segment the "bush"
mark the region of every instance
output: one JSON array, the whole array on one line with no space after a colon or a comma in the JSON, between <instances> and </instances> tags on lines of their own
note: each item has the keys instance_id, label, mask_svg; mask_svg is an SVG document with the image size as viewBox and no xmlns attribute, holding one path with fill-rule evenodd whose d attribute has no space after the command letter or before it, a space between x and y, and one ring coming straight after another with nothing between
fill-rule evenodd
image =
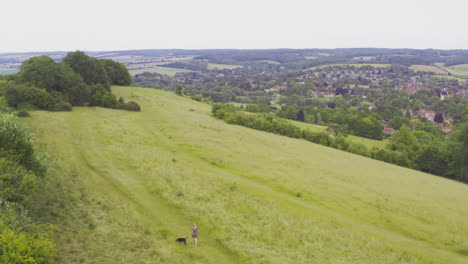
<instances>
[{"instance_id":1,"label":"bush","mask_svg":"<svg viewBox=\"0 0 468 264\"><path fill-rule=\"evenodd\" d=\"M28 117L30 116L29 112L28 112L24 110L20 110L22 111L18 111L16 115L19 117Z\"/></svg>"},{"instance_id":2,"label":"bush","mask_svg":"<svg viewBox=\"0 0 468 264\"><path fill-rule=\"evenodd\" d=\"M55 247L45 234L31 234L19 233L7 228L0 231L0 263L5 264L30 263L39 263L37 264L53 263L56 252Z\"/></svg>"},{"instance_id":3,"label":"bush","mask_svg":"<svg viewBox=\"0 0 468 264\"><path fill-rule=\"evenodd\" d=\"M0 200L11 202L23 203L28 195L33 191L36 185L36 181L37 179L34 173L26 170L16 163L5 158L0 158Z\"/></svg>"},{"instance_id":4,"label":"bush","mask_svg":"<svg viewBox=\"0 0 468 264\"><path fill-rule=\"evenodd\" d=\"M60 101L53 104L47 109L50 111L71 111L72 109L72 105L70 103L62 101Z\"/></svg>"},{"instance_id":5,"label":"bush","mask_svg":"<svg viewBox=\"0 0 468 264\"><path fill-rule=\"evenodd\" d=\"M118 108L123 110L132 111L141 111L141 109L140 105L135 102L131 101L127 103L120 103Z\"/></svg>"},{"instance_id":6,"label":"bush","mask_svg":"<svg viewBox=\"0 0 468 264\"><path fill-rule=\"evenodd\" d=\"M27 86L22 84L9 83L5 90L5 97L8 103L8 105L17 108L31 108L31 105L40 109L47 109L54 101L53 97L49 94L46 90L34 87Z\"/></svg>"},{"instance_id":7,"label":"bush","mask_svg":"<svg viewBox=\"0 0 468 264\"><path fill-rule=\"evenodd\" d=\"M0 96L0 113L9 113L10 111L10 106L9 108L8 103L5 97L4 96Z\"/></svg>"},{"instance_id":8,"label":"bush","mask_svg":"<svg viewBox=\"0 0 468 264\"><path fill-rule=\"evenodd\" d=\"M191 98L192 100L199 101L199 102L203 100L203 96L200 94L195 94L197 95L193 95Z\"/></svg>"},{"instance_id":9,"label":"bush","mask_svg":"<svg viewBox=\"0 0 468 264\"><path fill-rule=\"evenodd\" d=\"M24 162L24 161L29 159L33 156L33 152L31 136L27 133L26 129L17 123L17 118L11 114L0 114L0 149L13 152L18 155L20 163Z\"/></svg>"}]
</instances>

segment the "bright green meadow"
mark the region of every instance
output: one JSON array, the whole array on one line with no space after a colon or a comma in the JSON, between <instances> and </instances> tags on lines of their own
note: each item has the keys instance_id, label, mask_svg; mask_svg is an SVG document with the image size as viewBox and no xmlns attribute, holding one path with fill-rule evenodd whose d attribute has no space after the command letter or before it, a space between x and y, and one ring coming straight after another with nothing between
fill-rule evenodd
<instances>
[{"instance_id":1,"label":"bright green meadow","mask_svg":"<svg viewBox=\"0 0 468 264\"><path fill-rule=\"evenodd\" d=\"M48 157L49 172L34 203L32 213L42 221L54 223L60 263L271 263L444 263L468 263L468 185L300 140L228 124L211 116L211 106L160 90L130 87L113 87L114 94L138 102L142 107L142 113L89 107L75 107L72 112L33 111L30 117L21 119L34 135L37 149ZM196 223L200 231L199 245L195 248L190 237L188 246L174 242L176 238L189 236L192 223Z\"/></svg>"},{"instance_id":2,"label":"bright green meadow","mask_svg":"<svg viewBox=\"0 0 468 264\"><path fill-rule=\"evenodd\" d=\"M448 67L446 66L442 63L435 63L434 65L452 74L453 76L461 78L468 78L468 64L462 64L450 66Z\"/></svg>"}]
</instances>

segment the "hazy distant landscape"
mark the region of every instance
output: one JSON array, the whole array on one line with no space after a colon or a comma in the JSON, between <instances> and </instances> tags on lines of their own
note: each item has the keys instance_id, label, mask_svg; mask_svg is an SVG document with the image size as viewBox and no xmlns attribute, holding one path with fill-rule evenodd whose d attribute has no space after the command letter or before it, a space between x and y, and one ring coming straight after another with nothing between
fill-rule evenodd
<instances>
[{"instance_id":1,"label":"hazy distant landscape","mask_svg":"<svg viewBox=\"0 0 468 264\"><path fill-rule=\"evenodd\" d=\"M200 50L141 50L90 52L3 53L0 59L0 263L358 263L468 263L468 152L468 50L434 50L357 48L349 49ZM201 235L196 247L189 231L195 222ZM174 240L187 237L187 246Z\"/></svg>"},{"instance_id":2,"label":"hazy distant landscape","mask_svg":"<svg viewBox=\"0 0 468 264\"><path fill-rule=\"evenodd\" d=\"M74 4L59 0L2 1L0 45L0 264L468 264L468 37L462 25L468 25L467 0L425 1L419 0L249 1L186 0L170 1L136 0L132 1L84 0Z\"/></svg>"}]
</instances>

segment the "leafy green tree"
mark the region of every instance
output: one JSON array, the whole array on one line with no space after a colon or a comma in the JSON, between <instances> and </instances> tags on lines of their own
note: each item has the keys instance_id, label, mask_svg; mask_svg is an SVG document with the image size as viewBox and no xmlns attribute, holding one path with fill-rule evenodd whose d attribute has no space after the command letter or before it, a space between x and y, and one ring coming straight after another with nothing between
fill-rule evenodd
<instances>
[{"instance_id":1,"label":"leafy green tree","mask_svg":"<svg viewBox=\"0 0 468 264\"><path fill-rule=\"evenodd\" d=\"M183 89L181 85L179 85L176 87L175 94L181 96L183 95Z\"/></svg>"},{"instance_id":2,"label":"leafy green tree","mask_svg":"<svg viewBox=\"0 0 468 264\"><path fill-rule=\"evenodd\" d=\"M42 264L53 263L56 252L54 244L50 241L46 235L42 234L33 234L19 233L7 228L0 230L0 263L5 264L16 264L20 263L25 264Z\"/></svg>"},{"instance_id":3,"label":"leafy green tree","mask_svg":"<svg viewBox=\"0 0 468 264\"><path fill-rule=\"evenodd\" d=\"M81 77L71 69L68 65L61 63L57 63L47 56L36 56L38 57L33 57L23 62L21 70L19 73L19 77L20 81L29 83L39 88L43 88L50 93L54 93L59 97L65 97L72 105L81 105L87 102L89 94L86 85Z\"/></svg>"},{"instance_id":4,"label":"leafy green tree","mask_svg":"<svg viewBox=\"0 0 468 264\"><path fill-rule=\"evenodd\" d=\"M387 145L389 149L398 151L406 153L409 155L413 155L419 150L420 146L416 138L409 127L405 126L403 126L400 130L396 131L390 138L390 143Z\"/></svg>"},{"instance_id":5,"label":"leafy green tree","mask_svg":"<svg viewBox=\"0 0 468 264\"><path fill-rule=\"evenodd\" d=\"M449 138L448 143L446 147L446 151L449 157L449 164L450 174L453 175L453 178L467 182L468 182L468 123L461 123L457 129L453 131Z\"/></svg>"},{"instance_id":6,"label":"leafy green tree","mask_svg":"<svg viewBox=\"0 0 468 264\"><path fill-rule=\"evenodd\" d=\"M26 170L16 163L12 161L5 158L0 158L0 200L2 200L10 202L23 203L28 195L33 191L36 185L36 175L31 171Z\"/></svg>"},{"instance_id":7,"label":"leafy green tree","mask_svg":"<svg viewBox=\"0 0 468 264\"><path fill-rule=\"evenodd\" d=\"M422 148L418 153L415 153L416 157L415 158L415 162L419 170L430 173L438 175L446 175L448 171L448 161L446 156L437 146L431 145L427 145Z\"/></svg>"},{"instance_id":8,"label":"leafy green tree","mask_svg":"<svg viewBox=\"0 0 468 264\"><path fill-rule=\"evenodd\" d=\"M17 124L17 118L11 114L0 114L0 150L9 152L14 154L14 155L18 160L21 164L27 163L33 158L33 154L32 139L25 128Z\"/></svg>"},{"instance_id":9,"label":"leafy green tree","mask_svg":"<svg viewBox=\"0 0 468 264\"><path fill-rule=\"evenodd\" d=\"M131 75L130 74L126 66L125 65L114 61L115 60L107 59L102 59L98 61L103 65L108 76L111 84L116 85L130 85L132 81Z\"/></svg>"},{"instance_id":10,"label":"leafy green tree","mask_svg":"<svg viewBox=\"0 0 468 264\"><path fill-rule=\"evenodd\" d=\"M245 111L249 112L256 113L260 112L260 108L258 104L248 104L247 106L246 104Z\"/></svg>"},{"instance_id":11,"label":"leafy green tree","mask_svg":"<svg viewBox=\"0 0 468 264\"><path fill-rule=\"evenodd\" d=\"M82 77L85 83L89 85L94 84L102 84L110 92L110 81L104 66L98 59L92 57L87 55L83 51L69 52L63 59L63 63L68 65L77 73Z\"/></svg>"},{"instance_id":12,"label":"leafy green tree","mask_svg":"<svg viewBox=\"0 0 468 264\"><path fill-rule=\"evenodd\" d=\"M57 86L56 81L57 70L55 61L51 58L47 56L37 56L29 59L23 62L19 73L19 77L22 82L27 82L32 84L38 87L47 89L48 90L57 90Z\"/></svg>"},{"instance_id":13,"label":"leafy green tree","mask_svg":"<svg viewBox=\"0 0 468 264\"><path fill-rule=\"evenodd\" d=\"M444 118L442 114L440 113L436 113L434 117L434 122L439 123L439 124L444 122Z\"/></svg>"},{"instance_id":14,"label":"leafy green tree","mask_svg":"<svg viewBox=\"0 0 468 264\"><path fill-rule=\"evenodd\" d=\"M11 82L5 86L5 98L9 105L16 108L23 104L28 103L40 109L47 109L54 104L54 99L46 90L28 86L24 84L18 84Z\"/></svg>"}]
</instances>

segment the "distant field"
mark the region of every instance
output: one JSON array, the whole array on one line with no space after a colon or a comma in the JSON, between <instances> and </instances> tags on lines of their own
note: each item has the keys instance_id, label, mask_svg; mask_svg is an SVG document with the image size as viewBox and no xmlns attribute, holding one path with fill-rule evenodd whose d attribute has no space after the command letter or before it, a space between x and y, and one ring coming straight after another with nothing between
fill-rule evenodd
<instances>
[{"instance_id":1,"label":"distant field","mask_svg":"<svg viewBox=\"0 0 468 264\"><path fill-rule=\"evenodd\" d=\"M208 63L208 67L206 67L210 70L219 69L233 69L243 67L239 65L217 64L211 63Z\"/></svg>"},{"instance_id":2,"label":"distant field","mask_svg":"<svg viewBox=\"0 0 468 264\"><path fill-rule=\"evenodd\" d=\"M0 68L0 75L6 75L13 74L19 72L19 69L7 68Z\"/></svg>"},{"instance_id":3,"label":"distant field","mask_svg":"<svg viewBox=\"0 0 468 264\"><path fill-rule=\"evenodd\" d=\"M451 74L456 77L464 78L468 78L468 64L463 64L446 67L443 63L435 63L434 65L444 70L445 70Z\"/></svg>"},{"instance_id":4,"label":"distant field","mask_svg":"<svg viewBox=\"0 0 468 264\"><path fill-rule=\"evenodd\" d=\"M387 68L391 66L390 64L369 64L371 63L363 64L355 64L349 63L351 64L330 64L313 67L306 69L305 70L305 71L310 70L319 69L334 66L349 66L360 67L371 66L375 68Z\"/></svg>"},{"instance_id":5,"label":"distant field","mask_svg":"<svg viewBox=\"0 0 468 264\"><path fill-rule=\"evenodd\" d=\"M170 62L179 61L188 61L192 60L195 56L179 56L181 57L167 58L163 59L166 61L172 61Z\"/></svg>"},{"instance_id":6,"label":"distant field","mask_svg":"<svg viewBox=\"0 0 468 264\"><path fill-rule=\"evenodd\" d=\"M368 61L375 59L377 57L371 56L363 56L361 57L354 57L353 60Z\"/></svg>"},{"instance_id":7,"label":"distant field","mask_svg":"<svg viewBox=\"0 0 468 264\"><path fill-rule=\"evenodd\" d=\"M467 81L467 79L459 78L452 75L451 76L447 75L432 75L431 77L435 79L439 78L442 79L454 80L463 81L461 82Z\"/></svg>"},{"instance_id":8,"label":"distant field","mask_svg":"<svg viewBox=\"0 0 468 264\"><path fill-rule=\"evenodd\" d=\"M468 64L459 64L461 65L456 65L448 67L449 68L456 74L454 75L459 75L468 76Z\"/></svg>"},{"instance_id":9,"label":"distant field","mask_svg":"<svg viewBox=\"0 0 468 264\"><path fill-rule=\"evenodd\" d=\"M430 65L411 65L410 68L416 71L426 72L430 72L441 75L448 75L448 72L440 68Z\"/></svg>"},{"instance_id":10,"label":"distant field","mask_svg":"<svg viewBox=\"0 0 468 264\"><path fill-rule=\"evenodd\" d=\"M279 62L271 60L258 60L254 62L264 62L272 64L281 64Z\"/></svg>"},{"instance_id":11,"label":"distant field","mask_svg":"<svg viewBox=\"0 0 468 264\"><path fill-rule=\"evenodd\" d=\"M359 143L366 145L369 149L373 147L380 148L378 149L384 148L387 142L387 140L377 140L366 138L350 135L348 135L348 137L352 142ZM303 129L308 129L312 131L316 131L321 132L326 130L327 128L328 127L314 124L310 124L302 122L297 121L289 120L290 121L294 124Z\"/></svg>"},{"instance_id":12,"label":"distant field","mask_svg":"<svg viewBox=\"0 0 468 264\"><path fill-rule=\"evenodd\" d=\"M151 68L139 69L129 70L130 74L132 75L139 74L145 72L158 73L162 74L166 74L170 76L173 76L178 73L187 72L191 72L191 70L181 69L177 68L173 68L156 66Z\"/></svg>"}]
</instances>

